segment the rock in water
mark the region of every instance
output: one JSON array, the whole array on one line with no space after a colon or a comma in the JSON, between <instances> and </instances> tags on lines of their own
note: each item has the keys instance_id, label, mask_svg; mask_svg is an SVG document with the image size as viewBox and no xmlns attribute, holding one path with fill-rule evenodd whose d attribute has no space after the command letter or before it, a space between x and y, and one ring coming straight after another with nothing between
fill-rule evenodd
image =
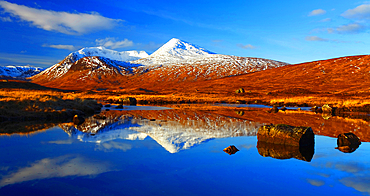
<instances>
[{"instance_id":1,"label":"rock in water","mask_svg":"<svg viewBox=\"0 0 370 196\"><path fill-rule=\"evenodd\" d=\"M323 113L328 114L332 114L333 113L333 109L327 104L326 104L321 107L323 108L321 108Z\"/></svg>"},{"instance_id":2,"label":"rock in water","mask_svg":"<svg viewBox=\"0 0 370 196\"><path fill-rule=\"evenodd\" d=\"M352 133L343 133L338 135L337 143L338 147L335 149L337 149L343 152L347 153L351 153L355 151L359 146L361 143L360 139L354 134Z\"/></svg>"},{"instance_id":3,"label":"rock in water","mask_svg":"<svg viewBox=\"0 0 370 196\"><path fill-rule=\"evenodd\" d=\"M137 102L136 98L131 97L127 97L123 99L122 100L122 104L129 105L136 105L137 103Z\"/></svg>"},{"instance_id":4,"label":"rock in water","mask_svg":"<svg viewBox=\"0 0 370 196\"><path fill-rule=\"evenodd\" d=\"M234 92L236 93L245 93L245 90L243 88L239 88L239 89Z\"/></svg>"},{"instance_id":5,"label":"rock in water","mask_svg":"<svg viewBox=\"0 0 370 196\"><path fill-rule=\"evenodd\" d=\"M82 116L76 115L73 117L73 122L75 125L79 125L83 124L85 120Z\"/></svg>"},{"instance_id":6,"label":"rock in water","mask_svg":"<svg viewBox=\"0 0 370 196\"><path fill-rule=\"evenodd\" d=\"M238 151L240 151L233 145L232 145L228 147L223 150L225 152L229 154L230 155L234 154Z\"/></svg>"},{"instance_id":7,"label":"rock in water","mask_svg":"<svg viewBox=\"0 0 370 196\"><path fill-rule=\"evenodd\" d=\"M269 143L258 141L257 144L258 153L262 156L265 157L271 157L277 159L288 159L293 158L309 162L312 160L314 153L314 146L305 146L307 147L278 144Z\"/></svg>"},{"instance_id":8,"label":"rock in water","mask_svg":"<svg viewBox=\"0 0 370 196\"><path fill-rule=\"evenodd\" d=\"M313 130L309 127L297 127L281 124L277 124L279 125L268 125L260 127L257 134L258 141L261 141L269 143L289 145L298 146L309 146L314 145L314 135Z\"/></svg>"},{"instance_id":9,"label":"rock in water","mask_svg":"<svg viewBox=\"0 0 370 196\"><path fill-rule=\"evenodd\" d=\"M278 108L275 104L271 110L271 112L276 113L280 110Z\"/></svg>"}]
</instances>

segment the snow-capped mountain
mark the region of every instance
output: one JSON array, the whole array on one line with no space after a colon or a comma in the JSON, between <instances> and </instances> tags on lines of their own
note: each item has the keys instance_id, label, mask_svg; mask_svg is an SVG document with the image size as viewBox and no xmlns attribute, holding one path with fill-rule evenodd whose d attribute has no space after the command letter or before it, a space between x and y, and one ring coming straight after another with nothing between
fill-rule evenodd
<instances>
[{"instance_id":1,"label":"snow-capped mountain","mask_svg":"<svg viewBox=\"0 0 370 196\"><path fill-rule=\"evenodd\" d=\"M8 66L0 66L0 77L15 78L20 78L24 79L25 78L30 77L39 73L45 70L45 69L40 67L26 66L15 66L12 65Z\"/></svg>"},{"instance_id":2,"label":"snow-capped mountain","mask_svg":"<svg viewBox=\"0 0 370 196\"><path fill-rule=\"evenodd\" d=\"M286 63L270 60L258 58L240 57L213 53L203 48L181 40L173 38L152 54L148 56L145 52L117 52L100 47L92 48L84 48L67 56L64 60L41 73L31 78L33 82L50 87L74 89L78 86L82 88L97 88L98 85L106 87L108 83L111 88L124 87L121 85L133 86L133 85L150 83L154 85L161 85L153 83L170 82L177 82L217 79L224 77L237 75L269 69L287 65ZM81 86L81 81L85 81L84 86ZM81 59L82 59L84 66L81 66ZM104 72L110 70L115 70L117 71ZM135 76L128 80L129 76ZM112 73L112 77L108 77ZM72 68L79 67L79 69ZM97 78L89 76L96 76ZM102 77L105 77L103 81Z\"/></svg>"},{"instance_id":3,"label":"snow-capped mountain","mask_svg":"<svg viewBox=\"0 0 370 196\"><path fill-rule=\"evenodd\" d=\"M70 54L63 60L57 64L54 65L44 71L34 78L35 79L41 77L46 77L49 81L63 76L70 70L71 66L79 60L85 57L92 57L94 56L103 57L106 59L111 60L111 62L118 62L116 64L128 64L124 62L126 62L135 60L149 56L145 51L127 51L119 52L101 47L88 47L79 50ZM100 62L96 61L98 59L90 59L92 60L90 64L96 63L101 64Z\"/></svg>"}]
</instances>

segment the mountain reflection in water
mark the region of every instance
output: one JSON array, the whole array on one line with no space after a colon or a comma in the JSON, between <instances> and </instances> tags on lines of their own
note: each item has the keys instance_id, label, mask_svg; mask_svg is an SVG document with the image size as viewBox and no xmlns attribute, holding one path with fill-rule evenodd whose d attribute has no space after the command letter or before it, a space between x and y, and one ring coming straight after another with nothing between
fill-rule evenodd
<instances>
[{"instance_id":1,"label":"mountain reflection in water","mask_svg":"<svg viewBox=\"0 0 370 196\"><path fill-rule=\"evenodd\" d=\"M85 123L76 127L70 123L64 123L51 129L35 132L24 137L17 134L0 136L0 195L142 195L314 195L370 195L370 178L369 155L370 143L369 122L364 120L335 117L324 119L320 114L304 111L290 111L274 113L267 113L265 109L253 108L223 108L190 109L178 109L155 111L104 111L96 117L87 118ZM257 141L256 133L259 127L269 123L278 124L288 124L294 126L311 126L315 134L315 147L304 149L297 147L266 144ZM351 132L359 136L362 142L361 147L352 153L343 153L335 148L337 144L337 135L344 132ZM231 156L222 151L226 146L235 146L239 151Z\"/></svg>"},{"instance_id":2,"label":"mountain reflection in water","mask_svg":"<svg viewBox=\"0 0 370 196\"><path fill-rule=\"evenodd\" d=\"M213 138L221 138L245 136L255 136L258 130L263 124L246 120L230 117L212 114L207 112L193 111L169 110L164 110L160 111L151 111L151 114L156 113L155 118L150 118L154 116L145 116L150 112L146 111L106 111L101 114L107 119L99 119L92 117L88 118L81 126L74 126L69 123L59 125L62 129L72 137L84 142L90 142L101 143L117 139L138 140L143 140L148 136L154 140L169 152L174 153L193 147Z\"/></svg>"}]
</instances>

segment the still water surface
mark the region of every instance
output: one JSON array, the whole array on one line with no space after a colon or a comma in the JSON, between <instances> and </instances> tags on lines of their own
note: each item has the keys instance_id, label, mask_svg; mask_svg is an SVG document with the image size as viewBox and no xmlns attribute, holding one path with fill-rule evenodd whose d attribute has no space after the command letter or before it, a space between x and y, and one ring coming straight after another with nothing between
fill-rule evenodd
<instances>
[{"instance_id":1,"label":"still water surface","mask_svg":"<svg viewBox=\"0 0 370 196\"><path fill-rule=\"evenodd\" d=\"M171 195L336 195L370 195L370 144L364 141L354 153L344 153L336 149L336 138L325 136L332 133L319 134L315 136L314 156L306 160L299 150L284 151L280 148L258 146L256 135L259 127L267 123L262 119L258 122L250 120L246 110L246 118L222 114L218 111L210 112L175 110L137 111L110 111L102 113L107 119L89 118L83 125L75 127L68 123L28 135L0 136L0 195ZM348 123L361 128L363 132L367 132L364 127L367 122L357 125L356 121L341 120L345 128ZM232 155L226 154L223 149L234 144L240 151ZM325 122L330 125L329 121L320 118L320 123ZM330 128L326 127L320 130L323 131ZM267 150L271 155L266 156Z\"/></svg>"}]
</instances>

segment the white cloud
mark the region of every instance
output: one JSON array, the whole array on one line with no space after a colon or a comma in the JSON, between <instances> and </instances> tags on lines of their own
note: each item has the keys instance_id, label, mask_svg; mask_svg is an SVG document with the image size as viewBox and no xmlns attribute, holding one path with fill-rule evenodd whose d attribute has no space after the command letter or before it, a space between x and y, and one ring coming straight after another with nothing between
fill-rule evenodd
<instances>
[{"instance_id":1,"label":"white cloud","mask_svg":"<svg viewBox=\"0 0 370 196\"><path fill-rule=\"evenodd\" d=\"M0 181L0 187L11 184L34 180L53 178L57 177L76 176L86 176L95 175L110 171L112 170L108 164L103 162L99 163L91 161L79 156L65 155L67 156L63 156L54 158L47 158L37 161L33 163L28 167L21 168L17 171L8 175L4 176Z\"/></svg>"},{"instance_id":2,"label":"white cloud","mask_svg":"<svg viewBox=\"0 0 370 196\"><path fill-rule=\"evenodd\" d=\"M320 22L331 22L332 21L331 18L326 18L319 21Z\"/></svg>"},{"instance_id":3,"label":"white cloud","mask_svg":"<svg viewBox=\"0 0 370 196\"><path fill-rule=\"evenodd\" d=\"M348 43L350 42L336 39L327 39L316 36L306 36L305 39L307 41L313 41L328 42L343 43Z\"/></svg>"},{"instance_id":4,"label":"white cloud","mask_svg":"<svg viewBox=\"0 0 370 196\"><path fill-rule=\"evenodd\" d=\"M237 44L238 47L245 49L255 49L256 47L250 44L242 45L244 44Z\"/></svg>"},{"instance_id":5,"label":"white cloud","mask_svg":"<svg viewBox=\"0 0 370 196\"><path fill-rule=\"evenodd\" d=\"M339 181L345 185L345 186L354 188L355 189L365 194L370 194L370 177L366 176L352 176L354 177L350 177L344 178L340 180Z\"/></svg>"},{"instance_id":6,"label":"white cloud","mask_svg":"<svg viewBox=\"0 0 370 196\"><path fill-rule=\"evenodd\" d=\"M340 15L346 18L353 19L370 19L370 4L364 4L352 9L350 9L345 12L342 14Z\"/></svg>"},{"instance_id":7,"label":"white cloud","mask_svg":"<svg viewBox=\"0 0 370 196\"><path fill-rule=\"evenodd\" d=\"M326 183L325 182L320 180L307 179L307 182L314 186L318 186L316 187L322 186Z\"/></svg>"},{"instance_id":8,"label":"white cloud","mask_svg":"<svg viewBox=\"0 0 370 196\"><path fill-rule=\"evenodd\" d=\"M323 42L328 41L330 40L322 38L315 36L308 36L304 39L307 41L325 41Z\"/></svg>"},{"instance_id":9,"label":"white cloud","mask_svg":"<svg viewBox=\"0 0 370 196\"><path fill-rule=\"evenodd\" d=\"M129 47L134 45L133 41L126 39L125 39L122 41L116 41L115 38L106 38L104 39L97 39L95 40L97 45L106 47L107 48L115 49L118 48L122 48Z\"/></svg>"},{"instance_id":10,"label":"white cloud","mask_svg":"<svg viewBox=\"0 0 370 196\"><path fill-rule=\"evenodd\" d=\"M5 22L12 22L12 19L9 17L0 17L0 21Z\"/></svg>"},{"instance_id":11,"label":"white cloud","mask_svg":"<svg viewBox=\"0 0 370 196\"><path fill-rule=\"evenodd\" d=\"M341 33L358 33L366 29L365 26L361 25L357 23L351 23L353 24L343 25L336 28L336 32Z\"/></svg>"},{"instance_id":12,"label":"white cloud","mask_svg":"<svg viewBox=\"0 0 370 196\"><path fill-rule=\"evenodd\" d=\"M132 149L132 145L130 144L123 143L111 141L110 142L106 142L98 145L96 149L95 147L96 150L109 151L116 149L121 150L125 152Z\"/></svg>"},{"instance_id":13,"label":"white cloud","mask_svg":"<svg viewBox=\"0 0 370 196\"><path fill-rule=\"evenodd\" d=\"M55 45L43 44L42 47L48 47L58 49L63 49L73 51L78 49L78 47L71 45Z\"/></svg>"},{"instance_id":14,"label":"white cloud","mask_svg":"<svg viewBox=\"0 0 370 196\"><path fill-rule=\"evenodd\" d=\"M44 67L46 66L50 66L54 64L59 62L61 60L57 60L51 57L40 56L21 54L1 53L0 54L0 60L2 60L8 62L8 64L30 64L36 66L40 66Z\"/></svg>"},{"instance_id":15,"label":"white cloud","mask_svg":"<svg viewBox=\"0 0 370 196\"><path fill-rule=\"evenodd\" d=\"M0 5L4 10L5 12L9 13L14 17L18 18L22 21L26 21L39 28L49 31L55 31L66 34L85 34L94 31L110 29L117 25L121 20L115 19L106 18L95 12L87 14L85 13L76 13L60 12L33 8L4 1L0 1Z\"/></svg>"},{"instance_id":16,"label":"white cloud","mask_svg":"<svg viewBox=\"0 0 370 196\"><path fill-rule=\"evenodd\" d=\"M322 15L326 13L326 11L322 9L318 9L311 11L308 16L313 16Z\"/></svg>"}]
</instances>

